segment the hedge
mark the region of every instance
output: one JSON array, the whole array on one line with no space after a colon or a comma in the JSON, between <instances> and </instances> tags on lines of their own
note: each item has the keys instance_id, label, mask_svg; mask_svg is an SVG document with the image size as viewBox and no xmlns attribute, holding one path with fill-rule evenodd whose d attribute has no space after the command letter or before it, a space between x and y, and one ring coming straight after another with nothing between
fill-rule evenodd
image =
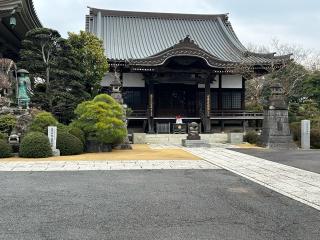
<instances>
[{"instance_id":1,"label":"hedge","mask_svg":"<svg viewBox=\"0 0 320 240\"><path fill-rule=\"evenodd\" d=\"M311 144L312 148L320 149L320 128L318 129L313 129L311 130L310 139Z\"/></svg>"},{"instance_id":2,"label":"hedge","mask_svg":"<svg viewBox=\"0 0 320 240\"><path fill-rule=\"evenodd\" d=\"M65 132L58 132L57 141L57 149L61 150L60 151L61 156L75 155L83 153L84 149L84 146L80 139L69 133Z\"/></svg>"},{"instance_id":3,"label":"hedge","mask_svg":"<svg viewBox=\"0 0 320 240\"><path fill-rule=\"evenodd\" d=\"M76 137L77 137L84 145L86 140L85 138L85 134L81 129L74 127L72 127L69 131L70 134Z\"/></svg>"},{"instance_id":4,"label":"hedge","mask_svg":"<svg viewBox=\"0 0 320 240\"><path fill-rule=\"evenodd\" d=\"M58 122L51 113L45 112L41 112L37 114L33 120L29 128L29 131L32 132L41 132L45 134L47 134L48 130L48 126L58 126Z\"/></svg>"},{"instance_id":5,"label":"hedge","mask_svg":"<svg viewBox=\"0 0 320 240\"><path fill-rule=\"evenodd\" d=\"M7 158L12 156L12 149L10 145L8 144L6 140L4 140L0 139L0 158Z\"/></svg>"},{"instance_id":6,"label":"hedge","mask_svg":"<svg viewBox=\"0 0 320 240\"><path fill-rule=\"evenodd\" d=\"M52 156L52 152L48 137L44 134L39 132L30 132L23 138L20 147L19 153L20 157L31 158L44 158Z\"/></svg>"},{"instance_id":7,"label":"hedge","mask_svg":"<svg viewBox=\"0 0 320 240\"><path fill-rule=\"evenodd\" d=\"M256 131L248 131L244 136L244 141L249 143L252 144L256 144L258 143L260 138L258 134L257 135Z\"/></svg>"}]
</instances>

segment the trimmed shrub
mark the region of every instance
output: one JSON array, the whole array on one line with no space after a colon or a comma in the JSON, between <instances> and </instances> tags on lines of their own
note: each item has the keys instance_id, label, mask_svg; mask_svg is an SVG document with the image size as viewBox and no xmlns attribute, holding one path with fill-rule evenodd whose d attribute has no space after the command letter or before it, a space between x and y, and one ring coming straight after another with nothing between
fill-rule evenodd
<instances>
[{"instance_id":1,"label":"trimmed shrub","mask_svg":"<svg viewBox=\"0 0 320 240\"><path fill-rule=\"evenodd\" d=\"M320 129L311 129L310 138L310 142L312 147L318 149L320 149Z\"/></svg>"},{"instance_id":2,"label":"trimmed shrub","mask_svg":"<svg viewBox=\"0 0 320 240\"><path fill-rule=\"evenodd\" d=\"M39 112L34 118L29 128L29 131L34 132L43 132L41 133L47 134L48 130L48 126L58 126L58 122L51 113L45 112Z\"/></svg>"},{"instance_id":3,"label":"trimmed shrub","mask_svg":"<svg viewBox=\"0 0 320 240\"><path fill-rule=\"evenodd\" d=\"M68 132L69 131L69 127L68 126L61 123L58 123L57 128L58 131L63 132Z\"/></svg>"},{"instance_id":4,"label":"trimmed shrub","mask_svg":"<svg viewBox=\"0 0 320 240\"><path fill-rule=\"evenodd\" d=\"M8 136L8 135L1 132L0 133L0 140L7 140Z\"/></svg>"},{"instance_id":5,"label":"trimmed shrub","mask_svg":"<svg viewBox=\"0 0 320 240\"><path fill-rule=\"evenodd\" d=\"M248 131L244 136L244 141L249 143L252 144L256 144L258 143L260 138L256 131Z\"/></svg>"},{"instance_id":6,"label":"trimmed shrub","mask_svg":"<svg viewBox=\"0 0 320 240\"><path fill-rule=\"evenodd\" d=\"M11 134L11 132L16 125L17 121L16 117L10 114L6 114L8 115L4 115L0 116L0 132L4 133Z\"/></svg>"},{"instance_id":7,"label":"trimmed shrub","mask_svg":"<svg viewBox=\"0 0 320 240\"><path fill-rule=\"evenodd\" d=\"M57 141L57 149L59 149L62 156L75 155L83 153L84 148L83 144L80 139L69 133L65 132L58 132Z\"/></svg>"},{"instance_id":8,"label":"trimmed shrub","mask_svg":"<svg viewBox=\"0 0 320 240\"><path fill-rule=\"evenodd\" d=\"M20 145L20 149L19 153L20 157L31 158L44 158L52 156L52 152L48 137L44 134L39 132L30 132L23 138L21 143Z\"/></svg>"},{"instance_id":9,"label":"trimmed shrub","mask_svg":"<svg viewBox=\"0 0 320 240\"><path fill-rule=\"evenodd\" d=\"M295 141L299 141L300 143L301 139L301 123L299 122L293 122L295 123L291 123L290 126L291 133L293 137L294 142Z\"/></svg>"},{"instance_id":10,"label":"trimmed shrub","mask_svg":"<svg viewBox=\"0 0 320 240\"><path fill-rule=\"evenodd\" d=\"M84 145L86 140L85 138L85 134L82 130L78 128L72 127L69 131L69 133L76 137L77 137Z\"/></svg>"},{"instance_id":11,"label":"trimmed shrub","mask_svg":"<svg viewBox=\"0 0 320 240\"><path fill-rule=\"evenodd\" d=\"M6 140L4 140L0 139L0 158L7 158L12 156L12 149L10 145L8 144Z\"/></svg>"},{"instance_id":12,"label":"trimmed shrub","mask_svg":"<svg viewBox=\"0 0 320 240\"><path fill-rule=\"evenodd\" d=\"M105 144L113 144L122 142L127 134L126 125L124 121L124 111L121 105L115 101L112 97L106 94L102 94L95 97L94 100L84 102L78 105L75 111L77 118L72 124L72 126L79 128L84 131L87 140L93 140Z\"/></svg>"}]
</instances>

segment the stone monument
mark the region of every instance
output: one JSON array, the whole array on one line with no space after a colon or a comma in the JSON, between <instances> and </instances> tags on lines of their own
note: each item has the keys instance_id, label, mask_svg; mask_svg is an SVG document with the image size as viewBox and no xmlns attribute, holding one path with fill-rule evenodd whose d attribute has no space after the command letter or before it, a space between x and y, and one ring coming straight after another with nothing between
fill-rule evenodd
<instances>
[{"instance_id":1,"label":"stone monument","mask_svg":"<svg viewBox=\"0 0 320 240\"><path fill-rule=\"evenodd\" d=\"M264 114L264 118L262 136L262 145L268 148L277 149L294 149L298 147L294 144L290 131L289 124L288 111L288 107L284 93L282 85L277 82L270 87L271 91L271 95L269 99L269 109L265 110Z\"/></svg>"},{"instance_id":2,"label":"stone monument","mask_svg":"<svg viewBox=\"0 0 320 240\"><path fill-rule=\"evenodd\" d=\"M201 138L199 134L199 124L194 122L193 122L188 125L188 134L187 139L183 139L182 142L182 146L187 147L210 147L210 144L205 140L201 140Z\"/></svg>"},{"instance_id":3,"label":"stone monument","mask_svg":"<svg viewBox=\"0 0 320 240\"><path fill-rule=\"evenodd\" d=\"M125 126L127 129L127 121L126 117L127 105L125 105L123 99L121 89L122 83L121 85L120 75L117 71L117 69L115 69L115 75L114 79L111 83L110 85L111 89L111 97L112 97L123 107L124 113L123 115L124 117L123 121L125 122ZM128 136L128 134L123 141L123 143L119 144L116 146L115 147L116 149L127 150L131 150L132 148Z\"/></svg>"},{"instance_id":4,"label":"stone monument","mask_svg":"<svg viewBox=\"0 0 320 240\"><path fill-rule=\"evenodd\" d=\"M60 156L60 150L56 148L57 136L57 127L55 126L49 126L48 129L48 136L49 140L52 150L53 156Z\"/></svg>"},{"instance_id":5,"label":"stone monument","mask_svg":"<svg viewBox=\"0 0 320 240\"><path fill-rule=\"evenodd\" d=\"M301 123L301 148L305 150L310 150L310 140L311 128L311 124L310 120L302 120Z\"/></svg>"}]
</instances>

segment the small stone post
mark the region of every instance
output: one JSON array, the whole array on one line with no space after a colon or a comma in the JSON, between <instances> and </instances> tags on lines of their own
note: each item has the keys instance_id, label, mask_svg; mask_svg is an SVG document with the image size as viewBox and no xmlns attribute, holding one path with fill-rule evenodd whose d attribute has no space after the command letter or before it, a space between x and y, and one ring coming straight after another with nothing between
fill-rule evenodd
<instances>
[{"instance_id":1,"label":"small stone post","mask_svg":"<svg viewBox=\"0 0 320 240\"><path fill-rule=\"evenodd\" d=\"M48 136L49 140L52 150L54 156L60 156L60 151L56 148L57 140L57 127L55 126L49 126L48 129Z\"/></svg>"},{"instance_id":2,"label":"small stone post","mask_svg":"<svg viewBox=\"0 0 320 240\"><path fill-rule=\"evenodd\" d=\"M304 150L310 150L310 137L311 125L310 120L302 120L301 123L301 148Z\"/></svg>"}]
</instances>

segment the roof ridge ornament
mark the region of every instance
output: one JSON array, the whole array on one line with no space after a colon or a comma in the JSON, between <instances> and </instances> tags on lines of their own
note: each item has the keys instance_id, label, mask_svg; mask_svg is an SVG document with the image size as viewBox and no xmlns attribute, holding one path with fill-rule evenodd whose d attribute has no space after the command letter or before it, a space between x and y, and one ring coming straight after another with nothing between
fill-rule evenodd
<instances>
[{"instance_id":1,"label":"roof ridge ornament","mask_svg":"<svg viewBox=\"0 0 320 240\"><path fill-rule=\"evenodd\" d=\"M198 44L196 44L194 40L191 39L190 35L188 35L182 40L180 40L178 44L174 45L173 49L174 48L200 48Z\"/></svg>"}]
</instances>

